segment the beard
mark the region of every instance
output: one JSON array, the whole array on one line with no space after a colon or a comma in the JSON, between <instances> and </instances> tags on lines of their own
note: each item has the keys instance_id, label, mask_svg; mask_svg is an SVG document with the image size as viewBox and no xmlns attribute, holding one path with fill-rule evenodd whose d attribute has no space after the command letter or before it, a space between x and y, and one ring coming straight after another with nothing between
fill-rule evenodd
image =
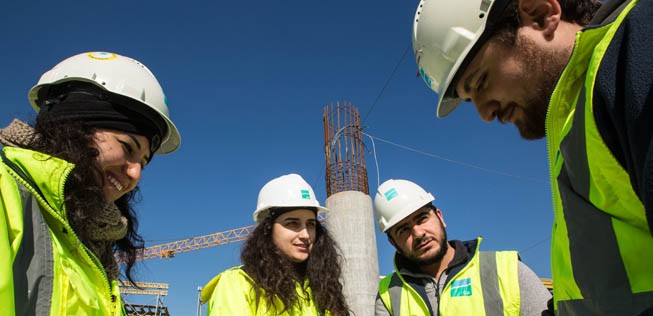
<instances>
[{"instance_id":1,"label":"beard","mask_svg":"<svg viewBox=\"0 0 653 316\"><path fill-rule=\"evenodd\" d=\"M572 49L558 50L545 49L537 47L534 41L523 36L518 36L515 43L515 48L522 60L524 75L524 82L529 82L536 83L534 87L530 87L532 92L521 108L525 114L514 122L523 138L529 140L539 139L545 136L545 126L546 116L551 96L556 85L557 80L568 60Z\"/></svg>"}]
</instances>

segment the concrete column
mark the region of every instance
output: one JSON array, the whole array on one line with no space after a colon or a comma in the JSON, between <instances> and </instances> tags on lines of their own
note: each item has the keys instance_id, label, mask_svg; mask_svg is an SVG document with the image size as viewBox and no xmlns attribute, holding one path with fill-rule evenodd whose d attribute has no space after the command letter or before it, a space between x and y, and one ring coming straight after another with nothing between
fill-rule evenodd
<instances>
[{"instance_id":1,"label":"concrete column","mask_svg":"<svg viewBox=\"0 0 653 316\"><path fill-rule=\"evenodd\" d=\"M329 211L326 216L327 228L335 240L342 253L343 260L342 265L344 293L346 299L355 316L373 316L375 300L378 288L379 274L378 259L375 236L375 224L373 212L373 205L370 196L358 191L346 191L334 194L327 199L325 204Z\"/></svg>"}]
</instances>

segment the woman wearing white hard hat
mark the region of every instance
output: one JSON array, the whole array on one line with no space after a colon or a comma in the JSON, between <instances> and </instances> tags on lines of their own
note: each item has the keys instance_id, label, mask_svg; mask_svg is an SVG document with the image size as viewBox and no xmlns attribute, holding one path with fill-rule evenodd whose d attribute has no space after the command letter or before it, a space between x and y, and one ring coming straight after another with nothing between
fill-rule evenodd
<instances>
[{"instance_id":1,"label":"woman wearing white hard hat","mask_svg":"<svg viewBox=\"0 0 653 316\"><path fill-rule=\"evenodd\" d=\"M33 126L18 120L0 131L0 142L4 147L0 154L0 210L3 214L0 218L0 315L120 315L124 313L117 281L120 273L113 251L120 251L126 264L123 274L131 281L138 248L143 248L143 241L137 232L137 220L132 204L143 169L155 154L164 154L176 150L180 143L180 134L170 119L165 96L155 76L140 62L114 53L92 52L72 56L45 73L29 93L29 102L38 113Z\"/></svg>"},{"instance_id":2,"label":"woman wearing white hard hat","mask_svg":"<svg viewBox=\"0 0 653 316\"><path fill-rule=\"evenodd\" d=\"M208 303L207 315L331 315L335 316L349 315L349 310L344 298L340 281L339 255L333 240L317 219L318 212L326 210L318 202L311 187L298 174L289 174L270 180L259 192L257 207L253 216L258 225L247 240L241 253L241 258L243 265L226 270L217 276L206 285L201 293L202 301Z\"/></svg>"}]
</instances>

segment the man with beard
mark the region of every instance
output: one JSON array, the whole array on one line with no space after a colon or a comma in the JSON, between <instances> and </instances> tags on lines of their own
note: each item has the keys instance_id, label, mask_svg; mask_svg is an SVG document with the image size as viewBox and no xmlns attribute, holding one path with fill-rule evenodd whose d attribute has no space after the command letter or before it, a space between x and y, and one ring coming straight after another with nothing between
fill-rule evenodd
<instances>
[{"instance_id":1,"label":"man with beard","mask_svg":"<svg viewBox=\"0 0 653 316\"><path fill-rule=\"evenodd\" d=\"M555 308L560 314L585 315L653 315L653 144L652 140L653 128L653 57L651 53L653 5L651 1L623 0L607 0L602 4L596 0L421 0L413 23L413 46L420 74L428 86L438 94L437 117L445 117L463 101L473 102L482 120L514 123L525 139L537 139L546 136L554 205L554 225L552 233L552 270L555 287Z\"/></svg>"},{"instance_id":2,"label":"man with beard","mask_svg":"<svg viewBox=\"0 0 653 316\"><path fill-rule=\"evenodd\" d=\"M375 316L390 315L525 315L541 316L547 309L547 302L551 296L534 272L519 260L517 251L488 252L479 250L481 238L467 241L447 240L446 227L441 211L432 204L434 197L417 184L407 180L391 179L380 185L374 200L374 207L380 230L386 233L388 240L395 248L395 272L380 281L375 310Z\"/></svg>"}]
</instances>

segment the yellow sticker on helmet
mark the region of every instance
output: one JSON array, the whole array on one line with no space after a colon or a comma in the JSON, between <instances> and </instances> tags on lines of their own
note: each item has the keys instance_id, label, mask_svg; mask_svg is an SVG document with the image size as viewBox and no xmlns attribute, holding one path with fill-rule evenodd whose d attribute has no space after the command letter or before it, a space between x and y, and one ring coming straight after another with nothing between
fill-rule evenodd
<instances>
[{"instance_id":1,"label":"yellow sticker on helmet","mask_svg":"<svg viewBox=\"0 0 653 316\"><path fill-rule=\"evenodd\" d=\"M109 60L117 58L117 55L113 53L105 52L92 52L87 54L88 57L93 59L100 60Z\"/></svg>"}]
</instances>

